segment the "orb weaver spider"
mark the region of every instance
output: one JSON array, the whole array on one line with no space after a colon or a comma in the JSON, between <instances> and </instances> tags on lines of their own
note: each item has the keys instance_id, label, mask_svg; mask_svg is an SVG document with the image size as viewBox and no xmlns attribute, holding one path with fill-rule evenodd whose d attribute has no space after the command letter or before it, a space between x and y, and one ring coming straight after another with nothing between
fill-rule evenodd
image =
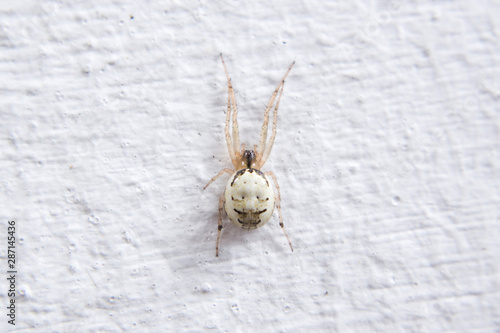
<instances>
[{"instance_id":1,"label":"orb weaver spider","mask_svg":"<svg viewBox=\"0 0 500 333\"><path fill-rule=\"evenodd\" d=\"M292 63L273 93L264 112L264 122L261 130L259 144L254 146L254 150L247 150L244 143L240 146L235 95L222 54L220 55L228 83L228 97L225 128L225 135L228 152L235 169L225 168L210 180L204 188L205 189L214 181L225 173L231 175L224 192L219 199L219 211L218 230L216 246L216 257L218 257L219 244L222 228L222 211L224 210L232 223L246 230L251 230L259 228L266 224L272 216L275 204L279 214L279 223L287 239L292 251L294 251L284 226L281 210L280 190L275 174L270 171L264 173L260 171L270 154L276 135L277 116L279 104L282 94L285 80L295 62ZM267 140L270 112L277 98L273 113L273 120L271 137ZM277 192L275 196L269 177L273 179ZM230 124L232 128L232 136L230 132Z\"/></svg>"}]
</instances>

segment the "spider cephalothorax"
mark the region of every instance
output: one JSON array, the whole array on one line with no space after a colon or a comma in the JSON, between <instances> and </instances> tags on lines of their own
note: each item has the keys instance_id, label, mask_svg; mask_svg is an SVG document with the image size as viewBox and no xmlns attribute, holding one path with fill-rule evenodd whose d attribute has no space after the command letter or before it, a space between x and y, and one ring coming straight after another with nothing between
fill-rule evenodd
<instances>
[{"instance_id":1,"label":"spider cephalothorax","mask_svg":"<svg viewBox=\"0 0 500 333\"><path fill-rule=\"evenodd\" d=\"M243 154L242 158L245 163L246 167L249 168L255 167L255 154L253 150L245 150Z\"/></svg>"}]
</instances>

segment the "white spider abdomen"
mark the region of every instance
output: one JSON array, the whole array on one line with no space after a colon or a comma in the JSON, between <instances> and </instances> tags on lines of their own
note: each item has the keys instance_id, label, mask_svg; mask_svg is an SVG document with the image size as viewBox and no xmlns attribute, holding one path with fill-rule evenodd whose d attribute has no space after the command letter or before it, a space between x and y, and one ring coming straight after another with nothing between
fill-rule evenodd
<instances>
[{"instance_id":1,"label":"white spider abdomen","mask_svg":"<svg viewBox=\"0 0 500 333\"><path fill-rule=\"evenodd\" d=\"M274 194L270 181L262 172L256 169L249 168L242 169L235 173L228 181L225 192L225 210L228 217L234 224L244 229L249 230L259 228L268 222L273 213L275 201Z\"/></svg>"}]
</instances>

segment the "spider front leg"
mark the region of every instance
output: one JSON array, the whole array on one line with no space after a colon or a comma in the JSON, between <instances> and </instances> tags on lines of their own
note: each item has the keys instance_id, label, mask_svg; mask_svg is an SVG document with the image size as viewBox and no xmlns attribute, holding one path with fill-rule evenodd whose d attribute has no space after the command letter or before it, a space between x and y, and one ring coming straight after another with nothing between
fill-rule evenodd
<instances>
[{"instance_id":1,"label":"spider front leg","mask_svg":"<svg viewBox=\"0 0 500 333\"><path fill-rule=\"evenodd\" d=\"M281 205L280 190L278 182L273 172L269 171L264 174L267 175L271 176L275 184L277 190L277 194L275 199L275 203L278 210L279 216L279 223L289 243L292 252L293 252L293 248L291 242L287 233L284 227L284 225L281 210Z\"/></svg>"},{"instance_id":2,"label":"spider front leg","mask_svg":"<svg viewBox=\"0 0 500 333\"><path fill-rule=\"evenodd\" d=\"M222 54L220 54L221 59L226 76L228 87L228 100L226 118L225 131L226 141L229 153L234 166L236 167L240 158L240 152L239 129L237 119L237 114L238 114L235 96L234 89L231 82ZM232 138L230 132L230 128L231 117L232 119L231 127L232 129Z\"/></svg>"},{"instance_id":3,"label":"spider front leg","mask_svg":"<svg viewBox=\"0 0 500 333\"><path fill-rule=\"evenodd\" d=\"M292 68L295 62L293 62L280 82L273 93L266 108L264 115L264 122L261 131L259 143L258 147L257 152L261 158L260 164L262 168L270 154L276 135L277 115L280 101L283 91L285 80ZM273 121L271 137L267 142L267 136L269 120L269 114L273 106L274 104ZM278 98L275 105L275 100L277 96Z\"/></svg>"},{"instance_id":4,"label":"spider front leg","mask_svg":"<svg viewBox=\"0 0 500 333\"><path fill-rule=\"evenodd\" d=\"M216 257L218 257L218 252L220 237L223 226L222 225L222 213L224 209L225 200L224 199L224 193L223 193L219 200L219 212L218 231L216 245Z\"/></svg>"}]
</instances>

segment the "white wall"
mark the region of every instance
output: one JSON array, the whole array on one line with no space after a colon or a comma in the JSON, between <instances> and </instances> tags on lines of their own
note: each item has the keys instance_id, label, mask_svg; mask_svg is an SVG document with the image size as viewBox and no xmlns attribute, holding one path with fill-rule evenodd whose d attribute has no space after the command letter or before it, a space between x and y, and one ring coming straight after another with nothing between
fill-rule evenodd
<instances>
[{"instance_id":1,"label":"white wall","mask_svg":"<svg viewBox=\"0 0 500 333\"><path fill-rule=\"evenodd\" d=\"M500 5L495 1L415 2L357 1L333 2L317 1L235 2L88 1L72 4L55 1L3 2L0 17L0 148L1 267L1 330L14 328L7 324L6 241L8 219L17 222L17 326L22 331L128 331L305 332L355 332L494 331L499 329L500 177L499 173ZM206 182L222 168L231 167L223 135L227 88L219 53L223 53L236 90L242 142L256 144L267 99L292 61L297 61L286 83L280 107L277 140L264 171L273 170L280 183L285 224L295 249L292 254L275 218L263 228L248 233L225 221L219 258L215 258L218 200L228 176L202 191Z\"/></svg>"}]
</instances>

